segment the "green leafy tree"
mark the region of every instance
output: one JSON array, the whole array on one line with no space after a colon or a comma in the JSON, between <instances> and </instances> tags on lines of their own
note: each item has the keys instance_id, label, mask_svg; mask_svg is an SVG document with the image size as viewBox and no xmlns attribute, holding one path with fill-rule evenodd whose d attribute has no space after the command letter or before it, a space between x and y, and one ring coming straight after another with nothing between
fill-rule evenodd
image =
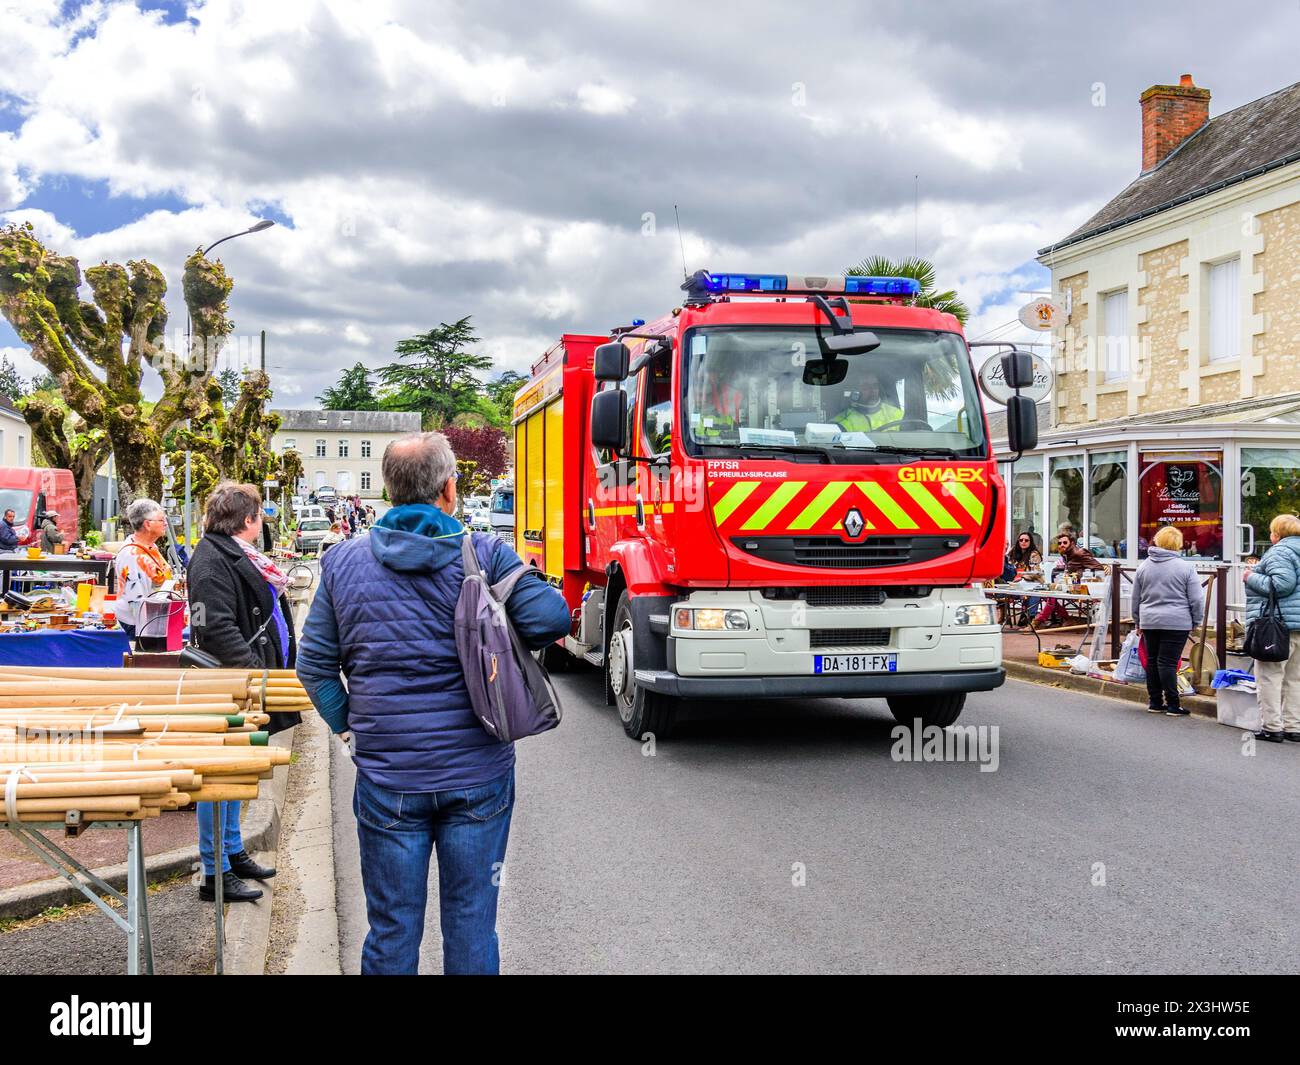
<instances>
[{"instance_id":1,"label":"green leafy tree","mask_svg":"<svg viewBox=\"0 0 1300 1065\"><path fill-rule=\"evenodd\" d=\"M491 368L491 357L467 350L479 341L467 316L454 323L443 323L427 332L397 342L395 353L403 361L386 365L378 371L380 380L387 390L384 402L385 409L413 410L421 413L424 424L431 429L452 424L457 414L480 407L482 382L476 375Z\"/></svg>"},{"instance_id":2,"label":"green leafy tree","mask_svg":"<svg viewBox=\"0 0 1300 1065\"><path fill-rule=\"evenodd\" d=\"M496 379L487 383L484 389L487 398L497 412L496 424L502 427L510 425L513 417L513 406L515 395L528 379L524 375L512 370L507 370Z\"/></svg>"},{"instance_id":3,"label":"green leafy tree","mask_svg":"<svg viewBox=\"0 0 1300 1065\"><path fill-rule=\"evenodd\" d=\"M28 393L28 385L7 356L2 356L0 360L0 394L5 396L15 403Z\"/></svg>"},{"instance_id":4,"label":"green leafy tree","mask_svg":"<svg viewBox=\"0 0 1300 1065\"><path fill-rule=\"evenodd\" d=\"M240 393L241 373L232 367L226 367L216 376L221 390L223 403L228 407L232 406L237 402Z\"/></svg>"},{"instance_id":5,"label":"green leafy tree","mask_svg":"<svg viewBox=\"0 0 1300 1065\"><path fill-rule=\"evenodd\" d=\"M376 394L372 380L374 373L361 362L357 362L354 366L343 371L337 385L325 389L316 399L326 410L380 410L380 400Z\"/></svg>"}]
</instances>

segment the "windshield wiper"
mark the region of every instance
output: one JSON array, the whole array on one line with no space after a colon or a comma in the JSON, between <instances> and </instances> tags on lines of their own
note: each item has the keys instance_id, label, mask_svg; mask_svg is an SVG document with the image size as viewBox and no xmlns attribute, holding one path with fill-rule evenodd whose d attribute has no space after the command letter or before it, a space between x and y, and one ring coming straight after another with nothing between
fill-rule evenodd
<instances>
[{"instance_id":1,"label":"windshield wiper","mask_svg":"<svg viewBox=\"0 0 1300 1065\"><path fill-rule=\"evenodd\" d=\"M827 447L814 445L800 444L741 444L736 446L744 453L751 451L782 452L801 454L816 454L828 463L835 462Z\"/></svg>"},{"instance_id":2,"label":"windshield wiper","mask_svg":"<svg viewBox=\"0 0 1300 1065\"><path fill-rule=\"evenodd\" d=\"M911 454L924 456L929 455L959 458L969 456L964 456L954 449L943 447L926 447L922 446L910 447L891 445L874 445L870 447L853 448L852 445L837 444L836 447L890 454Z\"/></svg>"}]
</instances>

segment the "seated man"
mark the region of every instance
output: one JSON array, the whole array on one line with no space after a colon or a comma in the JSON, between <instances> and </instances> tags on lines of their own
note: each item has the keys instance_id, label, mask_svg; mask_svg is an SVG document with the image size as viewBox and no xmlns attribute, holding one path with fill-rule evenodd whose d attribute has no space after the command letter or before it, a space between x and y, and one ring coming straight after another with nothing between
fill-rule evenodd
<instances>
[{"instance_id":1,"label":"seated man","mask_svg":"<svg viewBox=\"0 0 1300 1065\"><path fill-rule=\"evenodd\" d=\"M703 442L725 438L735 438L740 426L744 425L745 402L744 379L739 379L737 362L724 356L712 356L705 365L698 385L698 400L699 416L694 435Z\"/></svg>"},{"instance_id":2,"label":"seated man","mask_svg":"<svg viewBox=\"0 0 1300 1065\"><path fill-rule=\"evenodd\" d=\"M869 369L862 375L859 392L849 407L834 416L833 420L846 432L868 432L901 421L903 417L903 411L893 403L883 397L881 378L877 371Z\"/></svg>"}]
</instances>

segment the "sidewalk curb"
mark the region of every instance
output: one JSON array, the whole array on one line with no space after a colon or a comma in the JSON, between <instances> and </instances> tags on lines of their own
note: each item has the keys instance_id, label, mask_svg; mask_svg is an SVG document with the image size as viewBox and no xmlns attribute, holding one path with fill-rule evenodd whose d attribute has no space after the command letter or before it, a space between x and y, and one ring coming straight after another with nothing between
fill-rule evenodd
<instances>
[{"instance_id":1,"label":"sidewalk curb","mask_svg":"<svg viewBox=\"0 0 1300 1065\"><path fill-rule=\"evenodd\" d=\"M1003 665L1008 678L1031 682L1049 687L1064 688L1110 699L1146 705L1148 696L1144 687L1072 674L1064 670L1052 670L1039 666L1012 660L1004 660ZM1203 696L1182 697L1182 705L1191 711L1191 715L1217 720L1217 709L1215 699Z\"/></svg>"},{"instance_id":2,"label":"sidewalk curb","mask_svg":"<svg viewBox=\"0 0 1300 1065\"><path fill-rule=\"evenodd\" d=\"M85 896L60 876L17 886L0 891L0 919L23 919L35 916L51 907L86 901ZM250 853L265 851L274 852L278 844L289 766L279 766L268 790L272 797L249 801L242 825L246 850ZM199 857L197 844L146 857L146 881L154 882L184 871L197 872ZM116 890L125 891L127 866L123 863L91 870ZM294 728L271 738L271 743L278 746L291 745Z\"/></svg>"},{"instance_id":3,"label":"sidewalk curb","mask_svg":"<svg viewBox=\"0 0 1300 1065\"><path fill-rule=\"evenodd\" d=\"M275 878L255 884L263 889L263 897L255 902L228 905L226 909L223 967L224 975L262 975L270 936L272 906L274 898ZM250 819L255 813L266 821L266 827L260 837L245 837L245 849L260 863L275 867L282 824L282 813L287 794L290 763L275 768L269 791L271 797L251 801L248 815ZM299 730L297 726L271 737L270 744L292 750Z\"/></svg>"}]
</instances>

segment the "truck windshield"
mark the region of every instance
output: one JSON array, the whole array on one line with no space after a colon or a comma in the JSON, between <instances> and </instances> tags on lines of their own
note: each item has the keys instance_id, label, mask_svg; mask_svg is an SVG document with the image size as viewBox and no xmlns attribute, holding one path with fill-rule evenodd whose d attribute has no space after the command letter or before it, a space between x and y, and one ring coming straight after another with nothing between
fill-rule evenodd
<instances>
[{"instance_id":1,"label":"truck windshield","mask_svg":"<svg viewBox=\"0 0 1300 1065\"><path fill-rule=\"evenodd\" d=\"M5 510L13 509L16 513L15 520L16 524L21 524L27 521L31 514L33 492L29 489L5 488L0 490L0 518Z\"/></svg>"},{"instance_id":2,"label":"truck windshield","mask_svg":"<svg viewBox=\"0 0 1300 1065\"><path fill-rule=\"evenodd\" d=\"M797 327L722 327L694 329L687 337L684 375L688 451L694 454L727 454L779 458L783 448L844 462L863 461L863 452L877 452L896 458L900 453L975 458L986 457L983 418L965 344L957 334L942 331L872 329L882 343L872 352L840 355L832 361L821 339L829 330Z\"/></svg>"}]
</instances>

